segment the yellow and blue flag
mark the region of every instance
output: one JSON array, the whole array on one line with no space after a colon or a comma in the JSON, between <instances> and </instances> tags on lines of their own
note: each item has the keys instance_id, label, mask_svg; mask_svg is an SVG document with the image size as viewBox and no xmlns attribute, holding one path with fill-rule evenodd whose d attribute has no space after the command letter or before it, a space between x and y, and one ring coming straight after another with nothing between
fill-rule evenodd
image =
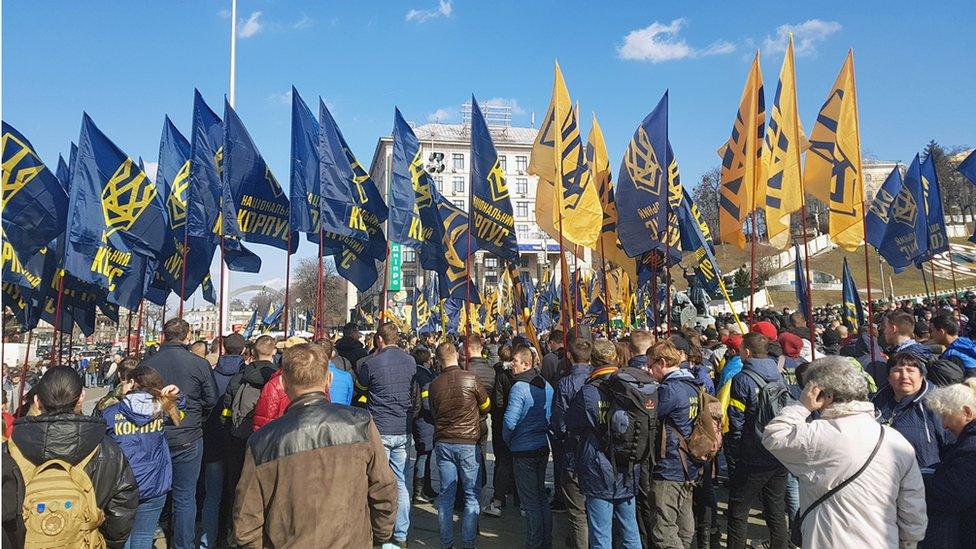
<instances>
[{"instance_id":1,"label":"yellow and blue flag","mask_svg":"<svg viewBox=\"0 0 976 549\"><path fill-rule=\"evenodd\" d=\"M941 190L935 165L933 155L929 154L920 167L920 177L925 206L928 245L927 256L930 258L936 255L951 250L945 226L945 219L941 194Z\"/></svg>"},{"instance_id":2,"label":"yellow and blue flag","mask_svg":"<svg viewBox=\"0 0 976 549\"><path fill-rule=\"evenodd\" d=\"M745 236L743 232L743 224L749 215L763 200L765 194L759 182L765 182L762 158L762 143L765 131L765 106L762 76L758 51L752 63L741 97L738 110L729 140L719 151L722 161L719 191L719 241L727 243L734 243L742 250L745 246Z\"/></svg>"},{"instance_id":3,"label":"yellow and blue flag","mask_svg":"<svg viewBox=\"0 0 976 549\"><path fill-rule=\"evenodd\" d=\"M29 140L4 120L2 126L2 191L2 227L4 240L10 242L21 262L26 263L41 249L65 230L68 210L68 197L66 188L39 158Z\"/></svg>"},{"instance_id":4,"label":"yellow and blue flag","mask_svg":"<svg viewBox=\"0 0 976 549\"><path fill-rule=\"evenodd\" d=\"M816 123L810 136L810 145L804 168L804 189L828 206L829 235L832 241L847 251L853 251L861 244L863 236L862 219L864 215L863 180L853 56L853 51L849 50L846 60L818 115Z\"/></svg>"},{"instance_id":5,"label":"yellow and blue flag","mask_svg":"<svg viewBox=\"0 0 976 549\"><path fill-rule=\"evenodd\" d=\"M472 236L477 242L478 247L510 262L518 262L519 256L512 205L504 173L499 164L497 153L486 122L476 99L472 95L471 130L471 156L470 171L471 189L470 218L474 226Z\"/></svg>"},{"instance_id":6,"label":"yellow and blue flag","mask_svg":"<svg viewBox=\"0 0 976 549\"><path fill-rule=\"evenodd\" d=\"M237 223L244 240L287 250L291 241L291 254L296 251L299 243L296 235L289 236L289 199L260 153L236 112L225 99L224 122L224 185L228 188L235 207Z\"/></svg>"},{"instance_id":7,"label":"yellow and blue flag","mask_svg":"<svg viewBox=\"0 0 976 549\"><path fill-rule=\"evenodd\" d=\"M256 325L257 319L257 310L254 310L242 333L245 340L250 339L251 335L252 335Z\"/></svg>"},{"instance_id":8,"label":"yellow and blue flag","mask_svg":"<svg viewBox=\"0 0 976 549\"><path fill-rule=\"evenodd\" d=\"M669 189L668 173L671 162L668 140L668 93L666 92L655 108L638 127L628 146L621 164L616 191L616 199L618 215L617 228L619 240L627 256L635 258L660 246L667 224Z\"/></svg>"},{"instance_id":9,"label":"yellow and blue flag","mask_svg":"<svg viewBox=\"0 0 976 549\"><path fill-rule=\"evenodd\" d=\"M600 237L596 250L603 258L604 262L610 262L622 268L632 279L636 279L636 261L626 255L620 243L617 233L618 214L615 200L610 163L602 130L594 113L587 141L586 154L586 161L599 197L603 216Z\"/></svg>"},{"instance_id":10,"label":"yellow and blue flag","mask_svg":"<svg viewBox=\"0 0 976 549\"><path fill-rule=\"evenodd\" d=\"M869 209L866 220L866 240L877 249L879 253L897 273L911 265L915 259L926 255L928 248L928 233L920 171L920 160L917 154L903 179L899 168L895 167L883 183Z\"/></svg>"},{"instance_id":11,"label":"yellow and blue flag","mask_svg":"<svg viewBox=\"0 0 976 549\"><path fill-rule=\"evenodd\" d=\"M433 236L425 241L419 255L422 266L426 269L435 271L438 275L440 296L446 298L470 299L470 303L480 303L479 293L467 270L468 256L478 250L474 247L473 238L469 238L468 214L440 195L435 186L431 185L430 192L434 204L420 208L420 213L425 227L434 227Z\"/></svg>"},{"instance_id":12,"label":"yellow and blue flag","mask_svg":"<svg viewBox=\"0 0 976 549\"><path fill-rule=\"evenodd\" d=\"M271 330L271 328L279 323L284 307L284 301L278 307L272 310L272 307L270 303L268 312L262 320L264 331L266 333Z\"/></svg>"},{"instance_id":13,"label":"yellow and blue flag","mask_svg":"<svg viewBox=\"0 0 976 549\"><path fill-rule=\"evenodd\" d=\"M420 250L433 229L425 226L421 219L419 208L434 204L427 190L435 187L430 184L430 177L424 168L419 141L399 110L395 108L395 115L393 133L393 153L392 180L388 195L389 199L389 240Z\"/></svg>"},{"instance_id":14,"label":"yellow and blue flag","mask_svg":"<svg viewBox=\"0 0 976 549\"><path fill-rule=\"evenodd\" d=\"M763 154L768 173L765 183L765 197L764 202L767 234L770 243L780 249L787 249L790 238L790 215L803 207L803 189L801 155L808 145L797 108L797 96L793 48L793 38L791 34L779 77L763 145Z\"/></svg>"},{"instance_id":15,"label":"yellow and blue flag","mask_svg":"<svg viewBox=\"0 0 976 549\"><path fill-rule=\"evenodd\" d=\"M846 258L844 258L842 278L842 315L844 324L853 332L857 332L865 323L864 310L851 272Z\"/></svg>"},{"instance_id":16,"label":"yellow and blue flag","mask_svg":"<svg viewBox=\"0 0 976 549\"><path fill-rule=\"evenodd\" d=\"M678 210L681 248L684 252L692 254L693 258L692 264L697 278L708 292L714 294L724 290L721 271L713 252L713 246L709 235L703 232L702 228L708 226L694 213L693 204L686 193Z\"/></svg>"},{"instance_id":17,"label":"yellow and blue flag","mask_svg":"<svg viewBox=\"0 0 976 549\"><path fill-rule=\"evenodd\" d=\"M145 292L146 274L149 262L157 257L163 245L167 231L162 200L155 185L138 166L97 128L86 112L83 119L76 165L70 177L70 222L66 232L64 268L80 281L105 290L107 300L130 309L136 309Z\"/></svg>"},{"instance_id":18,"label":"yellow and blue flag","mask_svg":"<svg viewBox=\"0 0 976 549\"><path fill-rule=\"evenodd\" d=\"M444 331L449 334L457 334L461 323L461 315L465 302L463 298L448 298L443 301L443 305L445 320Z\"/></svg>"}]
</instances>

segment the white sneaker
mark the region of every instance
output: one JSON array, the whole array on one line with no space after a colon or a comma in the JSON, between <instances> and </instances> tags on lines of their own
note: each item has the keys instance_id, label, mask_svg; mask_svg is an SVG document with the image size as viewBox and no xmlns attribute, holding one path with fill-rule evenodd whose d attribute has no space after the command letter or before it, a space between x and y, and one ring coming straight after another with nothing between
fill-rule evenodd
<instances>
[{"instance_id":1,"label":"white sneaker","mask_svg":"<svg viewBox=\"0 0 976 549\"><path fill-rule=\"evenodd\" d=\"M484 508L482 512L486 515L497 518L502 516L502 510L500 505L496 500L492 500L489 505Z\"/></svg>"}]
</instances>

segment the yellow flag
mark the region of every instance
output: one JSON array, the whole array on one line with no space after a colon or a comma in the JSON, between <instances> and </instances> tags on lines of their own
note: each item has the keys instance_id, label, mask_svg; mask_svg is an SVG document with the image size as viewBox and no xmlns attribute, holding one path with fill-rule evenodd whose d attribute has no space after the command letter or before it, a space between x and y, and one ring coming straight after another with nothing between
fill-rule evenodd
<instances>
[{"instance_id":1,"label":"yellow flag","mask_svg":"<svg viewBox=\"0 0 976 549\"><path fill-rule=\"evenodd\" d=\"M555 67L555 74L551 102L533 147L529 171L540 178L536 195L536 219L542 228L558 239L561 232L563 239L585 247L594 248L599 237L603 212L596 189L585 161L585 153L579 129L576 112L572 105L558 62Z\"/></svg>"},{"instance_id":2,"label":"yellow flag","mask_svg":"<svg viewBox=\"0 0 976 549\"><path fill-rule=\"evenodd\" d=\"M768 175L765 188L766 194L764 204L768 237L771 244L781 249L787 249L790 244L790 214L799 210L803 205L803 186L800 157L802 152L808 145L797 109L797 98L793 49L793 40L791 35L781 70L764 142L764 159L767 164Z\"/></svg>"},{"instance_id":3,"label":"yellow flag","mask_svg":"<svg viewBox=\"0 0 976 549\"><path fill-rule=\"evenodd\" d=\"M740 101L739 107L730 138L718 152L722 160L719 205L719 242L734 243L742 250L745 246L745 237L741 228L746 218L762 200L763 194L759 187L759 182L764 181L761 158L765 118L762 76L758 51L751 67Z\"/></svg>"},{"instance_id":4,"label":"yellow flag","mask_svg":"<svg viewBox=\"0 0 976 549\"><path fill-rule=\"evenodd\" d=\"M620 244L617 234L617 227L618 215L615 202L610 163L602 130L594 113L587 142L586 159L600 202L602 213L602 225L600 237L595 251L600 254L604 261L608 261L624 269L630 277L636 280L636 260L627 256Z\"/></svg>"},{"instance_id":5,"label":"yellow flag","mask_svg":"<svg viewBox=\"0 0 976 549\"><path fill-rule=\"evenodd\" d=\"M849 50L846 60L827 98L820 111L810 137L810 146L804 166L804 177L805 189L827 205L829 213L829 233L832 240L843 249L853 252L863 241L863 181L853 57L853 51Z\"/></svg>"}]
</instances>

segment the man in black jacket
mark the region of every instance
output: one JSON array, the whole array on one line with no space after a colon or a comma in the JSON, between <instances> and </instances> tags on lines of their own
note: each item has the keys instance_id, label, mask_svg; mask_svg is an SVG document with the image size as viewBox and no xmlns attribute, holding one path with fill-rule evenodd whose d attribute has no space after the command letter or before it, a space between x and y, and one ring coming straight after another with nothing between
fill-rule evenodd
<instances>
[{"instance_id":1,"label":"man in black jacket","mask_svg":"<svg viewBox=\"0 0 976 549\"><path fill-rule=\"evenodd\" d=\"M103 418L80 415L85 395L81 377L67 365L48 370L41 380L34 397L34 402L41 415L22 417L16 420L12 440L15 450L4 445L3 454L4 474L3 479L5 540L8 533L8 507L20 513L25 492L24 479L18 466L13 463L10 453L18 451L28 461L37 467L52 459L60 459L74 465L81 463L92 451L98 451L84 468L94 486L96 505L104 512L105 518L99 529L109 548L123 548L131 530L139 502L139 493L133 474L123 453L115 441L106 436L107 427ZM14 518L15 532L12 536L13 547L22 546L24 534L22 516ZM12 493L17 501L7 501Z\"/></svg>"},{"instance_id":2,"label":"man in black jacket","mask_svg":"<svg viewBox=\"0 0 976 549\"><path fill-rule=\"evenodd\" d=\"M166 384L175 384L186 398L186 408L182 422L177 426L166 425L165 429L172 459L173 473L173 533L170 545L175 549L188 549L196 547L195 532L196 510L196 485L200 472L203 450L203 421L218 401L217 387L208 361L189 352L185 347L190 325L181 318L171 318L164 324L163 331L164 341L159 351L143 361L142 366L153 367L160 375Z\"/></svg>"},{"instance_id":3,"label":"man in black jacket","mask_svg":"<svg viewBox=\"0 0 976 549\"><path fill-rule=\"evenodd\" d=\"M337 354L345 359L355 368L360 360L366 357L368 353L361 341L361 336L358 327L355 323L351 322L343 326L343 335L335 344L335 350Z\"/></svg>"}]
</instances>

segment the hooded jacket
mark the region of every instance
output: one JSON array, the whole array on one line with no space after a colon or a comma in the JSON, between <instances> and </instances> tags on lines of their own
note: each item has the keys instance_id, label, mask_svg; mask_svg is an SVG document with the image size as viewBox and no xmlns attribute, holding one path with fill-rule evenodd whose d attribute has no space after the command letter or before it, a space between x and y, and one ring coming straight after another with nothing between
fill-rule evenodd
<instances>
[{"instance_id":1,"label":"hooded jacket","mask_svg":"<svg viewBox=\"0 0 976 549\"><path fill-rule=\"evenodd\" d=\"M233 378L240 374L244 365L243 357L239 355L224 355L219 357L216 365L213 370L213 376L220 399L215 407L211 411L204 424L204 449L203 462L208 463L222 460L225 455L225 449L231 442L231 432L232 428L230 410L232 398L227 398L226 392Z\"/></svg>"},{"instance_id":2,"label":"hooded jacket","mask_svg":"<svg viewBox=\"0 0 976 549\"><path fill-rule=\"evenodd\" d=\"M740 466L752 471L773 469L782 465L761 445L755 426L758 409L758 398L759 384L744 371L749 370L759 375L765 382L786 381L780 371L776 360L769 358L750 358L744 361L743 368L732 380L730 391L730 405L728 409L729 421L729 430L726 443L729 452L735 461L737 469Z\"/></svg>"},{"instance_id":3,"label":"hooded jacket","mask_svg":"<svg viewBox=\"0 0 976 549\"><path fill-rule=\"evenodd\" d=\"M117 403L103 410L102 416L107 426L107 433L119 444L129 463L138 486L140 503L169 492L172 485L172 466L168 447L164 433L164 425L171 424L169 417L155 401L152 395L144 391L128 393ZM185 399L180 398L180 402L185 408Z\"/></svg>"},{"instance_id":4,"label":"hooded jacket","mask_svg":"<svg viewBox=\"0 0 976 549\"><path fill-rule=\"evenodd\" d=\"M177 448L198 440L203 434L202 427L211 410L218 404L219 393L209 363L204 359L192 354L182 344L165 342L161 345L159 350L144 360L140 365L154 368L160 375L166 384L175 384L186 398L186 408L183 419L179 426L169 426L165 428L168 442L171 448Z\"/></svg>"},{"instance_id":5,"label":"hooded jacket","mask_svg":"<svg viewBox=\"0 0 976 549\"><path fill-rule=\"evenodd\" d=\"M568 438L568 432L566 422L566 416L572 400L586 382L593 369L589 363L581 363L573 364L568 374L560 378L554 391L551 422L551 431L556 439L561 442L565 452L565 462L567 469L574 470L575 450L578 444L577 440Z\"/></svg>"},{"instance_id":6,"label":"hooded jacket","mask_svg":"<svg viewBox=\"0 0 976 549\"><path fill-rule=\"evenodd\" d=\"M886 429L882 443L874 459L860 476L812 511L802 524L803 549L825 549L838 547L897 548L900 541L917 542L924 538L926 527L925 495L921 475L910 444L897 431ZM862 467L879 439L880 430L873 418L873 408L869 402L852 402L832 405L823 411L820 419L809 421L810 412L800 404L786 406L765 428L761 443L799 480L799 508L803 510Z\"/></svg>"},{"instance_id":7,"label":"hooded jacket","mask_svg":"<svg viewBox=\"0 0 976 549\"><path fill-rule=\"evenodd\" d=\"M587 380L572 399L565 420L568 437L577 441L574 469L582 494L588 497L610 500L627 499L635 496L639 479L639 464L635 463L633 467L621 468L612 463L606 447L606 411L609 407L609 402L605 399L598 386L600 382L617 372L617 368L607 367L592 371Z\"/></svg>"},{"instance_id":8,"label":"hooded jacket","mask_svg":"<svg viewBox=\"0 0 976 549\"><path fill-rule=\"evenodd\" d=\"M534 368L515 375L504 416L502 437L514 455L525 452L548 451L548 432L552 409L553 388Z\"/></svg>"},{"instance_id":9,"label":"hooded jacket","mask_svg":"<svg viewBox=\"0 0 976 549\"><path fill-rule=\"evenodd\" d=\"M921 388L915 395L904 398L901 402L896 402L891 385L882 388L872 401L878 414L878 422L890 426L902 434L914 447L919 467L930 468L940 463L940 452L946 441L945 432L940 417L925 405L926 396L930 389L929 383L923 379Z\"/></svg>"},{"instance_id":10,"label":"hooded jacket","mask_svg":"<svg viewBox=\"0 0 976 549\"><path fill-rule=\"evenodd\" d=\"M929 522L924 545L946 549L969 548L976 546L976 527L972 520L976 513L976 490L972 490L976 483L976 420L965 426L956 443L945 450L942 462L936 468L934 474L925 477L925 492Z\"/></svg>"},{"instance_id":11,"label":"hooded jacket","mask_svg":"<svg viewBox=\"0 0 976 549\"><path fill-rule=\"evenodd\" d=\"M99 529L109 547L120 548L125 544L131 530L139 502L139 492L131 469L119 445L106 435L106 422L100 417L88 417L75 414L60 414L22 417L16 420L12 439L27 460L38 466L51 459L61 459L72 464L78 464L98 446L98 452L85 468L94 486L96 502L105 514L105 520ZM14 475L18 493L24 494L23 478L18 469ZM7 454L8 450L5 444L2 451Z\"/></svg>"},{"instance_id":12,"label":"hooded jacket","mask_svg":"<svg viewBox=\"0 0 976 549\"><path fill-rule=\"evenodd\" d=\"M976 376L976 341L965 337L959 337L950 344L942 354L941 358L949 360L958 364L964 368L966 377L971 377Z\"/></svg>"},{"instance_id":13,"label":"hooded jacket","mask_svg":"<svg viewBox=\"0 0 976 549\"><path fill-rule=\"evenodd\" d=\"M359 340L343 336L335 344L335 349L336 353L344 358L355 368L358 362L367 356L368 352L363 344Z\"/></svg>"},{"instance_id":14,"label":"hooded jacket","mask_svg":"<svg viewBox=\"0 0 976 549\"><path fill-rule=\"evenodd\" d=\"M683 482L696 480L701 472L701 466L685 458L683 464L679 449L679 436L689 437L693 429L695 416L690 409L693 402L697 407L698 397L698 389L702 383L688 370L680 368L665 375L657 390L658 401L657 411L662 439L655 442L658 459L655 464L652 473L655 479ZM660 440L664 440L664 446L660 447Z\"/></svg>"}]
</instances>

